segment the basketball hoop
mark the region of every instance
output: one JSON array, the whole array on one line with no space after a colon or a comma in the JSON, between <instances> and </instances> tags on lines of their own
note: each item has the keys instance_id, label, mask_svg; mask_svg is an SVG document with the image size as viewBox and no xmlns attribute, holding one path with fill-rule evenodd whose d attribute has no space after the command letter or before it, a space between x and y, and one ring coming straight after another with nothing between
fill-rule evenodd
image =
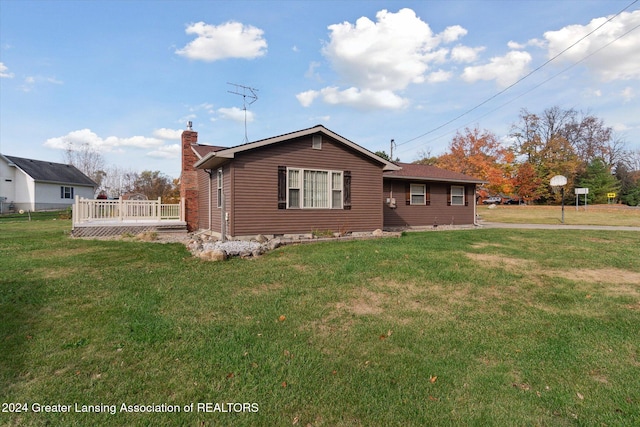
<instances>
[{"instance_id":1,"label":"basketball hoop","mask_svg":"<svg viewBox=\"0 0 640 427\"><path fill-rule=\"evenodd\" d=\"M559 190L561 194L562 212L562 217L561 222L564 223L564 187L567 183L567 178L561 175L557 175L552 177L550 181L550 185L555 194L557 194Z\"/></svg>"}]
</instances>

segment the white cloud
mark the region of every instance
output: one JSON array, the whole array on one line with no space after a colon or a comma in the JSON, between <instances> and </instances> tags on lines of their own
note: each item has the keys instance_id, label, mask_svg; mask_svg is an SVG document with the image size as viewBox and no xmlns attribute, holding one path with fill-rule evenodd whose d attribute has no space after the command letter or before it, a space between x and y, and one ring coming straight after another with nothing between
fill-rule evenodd
<instances>
[{"instance_id":1,"label":"white cloud","mask_svg":"<svg viewBox=\"0 0 640 427\"><path fill-rule=\"evenodd\" d=\"M452 72L447 71L443 70L440 70L433 72L428 75L427 80L430 83L439 83L444 82L450 80L452 76Z\"/></svg>"},{"instance_id":2,"label":"white cloud","mask_svg":"<svg viewBox=\"0 0 640 427\"><path fill-rule=\"evenodd\" d=\"M614 123L612 126L613 130L619 133L625 132L631 130L632 128L623 123Z\"/></svg>"},{"instance_id":3,"label":"white cloud","mask_svg":"<svg viewBox=\"0 0 640 427\"><path fill-rule=\"evenodd\" d=\"M314 80L320 81L322 80L319 73L316 72L316 69L320 67L321 63L316 61L312 61L309 65L309 67L305 73L305 78L312 79L316 79Z\"/></svg>"},{"instance_id":4,"label":"white cloud","mask_svg":"<svg viewBox=\"0 0 640 427\"><path fill-rule=\"evenodd\" d=\"M165 128L161 128L153 131L152 133L154 137L165 140L180 140L182 135L183 130L177 130Z\"/></svg>"},{"instance_id":5,"label":"white cloud","mask_svg":"<svg viewBox=\"0 0 640 427\"><path fill-rule=\"evenodd\" d=\"M453 42L466 35L469 31L458 25L454 25L456 26L451 26L446 28L438 37L445 43L449 43Z\"/></svg>"},{"instance_id":6,"label":"white cloud","mask_svg":"<svg viewBox=\"0 0 640 427\"><path fill-rule=\"evenodd\" d=\"M163 145L163 141L159 139L140 136L135 136L127 138L122 138L114 136L110 136L106 138L101 137L89 129L83 129L70 132L64 136L47 139L43 145L46 147L56 149L66 149L70 146L78 146L87 145L101 152L111 152L125 147L138 148L149 148L158 147Z\"/></svg>"},{"instance_id":7,"label":"white cloud","mask_svg":"<svg viewBox=\"0 0 640 427\"><path fill-rule=\"evenodd\" d=\"M523 50L527 47L547 48L547 43L544 41L536 38L528 40L526 43L519 43L515 41L509 41L506 46L511 50Z\"/></svg>"},{"instance_id":8,"label":"white cloud","mask_svg":"<svg viewBox=\"0 0 640 427\"><path fill-rule=\"evenodd\" d=\"M409 101L397 95L393 91L387 90L376 91L369 89L360 89L353 87L343 90L336 87L328 87L319 91L315 96L321 96L324 102L331 105L335 105L342 104L360 109L397 109L406 107Z\"/></svg>"},{"instance_id":9,"label":"white cloud","mask_svg":"<svg viewBox=\"0 0 640 427\"><path fill-rule=\"evenodd\" d=\"M435 35L427 23L423 22L412 9L402 9L395 14L384 10L377 13L375 23L366 17L361 17L353 24L346 22L329 26L330 34L330 42L323 48L323 53L331 62L334 68L350 83L356 86L376 90L397 90L406 88L410 83L421 83L425 81L425 73L429 67L429 62L442 61L448 51L436 49L443 40L451 41L466 32L460 27L445 30L442 35Z\"/></svg>"},{"instance_id":10,"label":"white cloud","mask_svg":"<svg viewBox=\"0 0 640 427\"><path fill-rule=\"evenodd\" d=\"M581 92L582 96L587 99L594 98L598 98L602 97L603 94L601 89L595 89L591 87L585 87Z\"/></svg>"},{"instance_id":11,"label":"white cloud","mask_svg":"<svg viewBox=\"0 0 640 427\"><path fill-rule=\"evenodd\" d=\"M491 58L490 63L483 65L465 67L462 77L466 82L473 83L479 80L495 80L499 86L506 87L514 83L520 78L526 74L528 66L532 59L529 53L521 51L510 51L504 56Z\"/></svg>"},{"instance_id":12,"label":"white cloud","mask_svg":"<svg viewBox=\"0 0 640 427\"><path fill-rule=\"evenodd\" d=\"M625 103L631 102L636 96L636 94L633 88L631 87L625 87L620 94L622 97Z\"/></svg>"},{"instance_id":13,"label":"white cloud","mask_svg":"<svg viewBox=\"0 0 640 427\"><path fill-rule=\"evenodd\" d=\"M306 107L310 106L315 99L320 95L320 92L314 90L310 90L308 91L302 92L296 95L296 97L301 105L304 107Z\"/></svg>"},{"instance_id":14,"label":"white cloud","mask_svg":"<svg viewBox=\"0 0 640 427\"><path fill-rule=\"evenodd\" d=\"M467 34L467 30L457 25L448 27L441 33L435 34L426 22L422 21L412 9L404 8L395 13L384 10L378 11L375 23L367 17L358 18L355 23L345 22L328 26L330 39L323 48L322 52L342 80L350 88L342 89L334 86L326 87L320 90L311 90L299 93L296 97L302 106L309 106L316 98L321 97L324 102L332 104L343 104L360 108L405 108L408 104L408 100L397 94L411 84L420 84L426 82L436 83L447 80L451 77L444 69L430 73L430 68L435 64L443 64L447 62L450 51L443 44L454 42ZM457 58L479 51L459 45ZM307 75L313 75L311 68Z\"/></svg>"},{"instance_id":15,"label":"white cloud","mask_svg":"<svg viewBox=\"0 0 640 427\"><path fill-rule=\"evenodd\" d=\"M525 48L526 46L526 44L516 43L518 42L513 41L509 41L507 44L508 48L512 50L521 50Z\"/></svg>"},{"instance_id":16,"label":"white cloud","mask_svg":"<svg viewBox=\"0 0 640 427\"><path fill-rule=\"evenodd\" d=\"M263 37L264 31L250 25L244 25L238 22L231 21L217 26L200 22L188 25L185 31L188 34L195 34L197 37L183 48L174 52L190 59L207 61L209 62L229 58L253 59L266 54L267 42Z\"/></svg>"},{"instance_id":17,"label":"white cloud","mask_svg":"<svg viewBox=\"0 0 640 427\"><path fill-rule=\"evenodd\" d=\"M228 119L233 121L240 122L244 123L245 119L245 110L241 109L237 107L230 108L221 108L217 110L219 114L221 114L224 119ZM252 111L246 110L246 122L248 123L253 122L255 117Z\"/></svg>"},{"instance_id":18,"label":"white cloud","mask_svg":"<svg viewBox=\"0 0 640 427\"><path fill-rule=\"evenodd\" d=\"M458 45L451 50L451 59L456 62L463 63L469 63L475 61L477 58L479 53L486 49L483 47L479 47L473 48L466 46Z\"/></svg>"},{"instance_id":19,"label":"white cloud","mask_svg":"<svg viewBox=\"0 0 640 427\"><path fill-rule=\"evenodd\" d=\"M12 78L14 77L14 73L8 72L8 67L3 64L5 63L0 62L0 78Z\"/></svg>"},{"instance_id":20,"label":"white cloud","mask_svg":"<svg viewBox=\"0 0 640 427\"><path fill-rule=\"evenodd\" d=\"M640 9L632 12L624 12L601 28L561 55L558 60L576 62L583 59L617 38L624 36L585 61L590 70L594 73L603 81L640 79L640 32L636 31L623 35L640 24ZM544 33L548 48L548 54L550 58L555 56L605 22L609 17L601 17L592 20L588 25L570 25L556 31L549 31Z\"/></svg>"},{"instance_id":21,"label":"white cloud","mask_svg":"<svg viewBox=\"0 0 640 427\"><path fill-rule=\"evenodd\" d=\"M173 159L180 159L180 153L181 149L180 144L172 144L170 145L166 145L162 146L155 150L147 153L148 156L156 158Z\"/></svg>"},{"instance_id":22,"label":"white cloud","mask_svg":"<svg viewBox=\"0 0 640 427\"><path fill-rule=\"evenodd\" d=\"M29 92L33 90L37 85L46 84L64 85L64 82L54 77L31 76L27 76L24 81L20 88L25 92Z\"/></svg>"}]
</instances>

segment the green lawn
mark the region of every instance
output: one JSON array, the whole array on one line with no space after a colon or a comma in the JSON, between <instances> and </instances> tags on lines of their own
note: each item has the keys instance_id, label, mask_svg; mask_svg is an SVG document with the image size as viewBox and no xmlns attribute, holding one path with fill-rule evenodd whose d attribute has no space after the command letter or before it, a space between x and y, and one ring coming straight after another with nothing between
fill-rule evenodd
<instances>
[{"instance_id":1,"label":"green lawn","mask_svg":"<svg viewBox=\"0 0 640 427\"><path fill-rule=\"evenodd\" d=\"M633 226L640 227L640 208L623 205L589 205L586 209L581 205L578 209L573 205L567 205L564 210L565 224L570 225L594 225ZM477 206L477 212L481 219L492 222L513 223L556 224L561 224L562 214L562 206L514 205L497 205L494 209L487 206Z\"/></svg>"},{"instance_id":2,"label":"green lawn","mask_svg":"<svg viewBox=\"0 0 640 427\"><path fill-rule=\"evenodd\" d=\"M399 238L286 246L257 259L210 263L192 258L183 245L117 241L94 241L68 238L70 221L54 220L0 222L0 402L5 410L17 410L8 403L24 403L29 412L0 412L0 425L70 426L105 425L124 426L298 425L302 426L485 425L639 425L640 417L640 232L515 230L489 229L411 233ZM179 413L122 413L122 405L178 405ZM115 414L74 412L84 405L114 405ZM71 413L41 412L61 408L40 406L46 405L71 405Z\"/></svg>"}]
</instances>

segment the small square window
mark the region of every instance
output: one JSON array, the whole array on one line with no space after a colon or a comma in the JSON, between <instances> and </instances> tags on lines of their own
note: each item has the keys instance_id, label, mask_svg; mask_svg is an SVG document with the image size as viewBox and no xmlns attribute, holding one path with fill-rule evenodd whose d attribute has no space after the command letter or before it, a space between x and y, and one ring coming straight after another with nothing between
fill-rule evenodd
<instances>
[{"instance_id":1,"label":"small square window","mask_svg":"<svg viewBox=\"0 0 640 427\"><path fill-rule=\"evenodd\" d=\"M426 193L424 184L411 184L410 188L411 194L411 205L426 205Z\"/></svg>"},{"instance_id":2,"label":"small square window","mask_svg":"<svg viewBox=\"0 0 640 427\"><path fill-rule=\"evenodd\" d=\"M64 199L73 199L74 197L74 188L72 187L62 186L60 187L61 191L61 198Z\"/></svg>"},{"instance_id":3,"label":"small square window","mask_svg":"<svg viewBox=\"0 0 640 427\"><path fill-rule=\"evenodd\" d=\"M461 186L451 186L451 197L450 204L453 205L461 206L465 205L465 187Z\"/></svg>"},{"instance_id":4,"label":"small square window","mask_svg":"<svg viewBox=\"0 0 640 427\"><path fill-rule=\"evenodd\" d=\"M312 140L312 148L317 150L321 150L322 148L322 136L320 135L313 135Z\"/></svg>"}]
</instances>

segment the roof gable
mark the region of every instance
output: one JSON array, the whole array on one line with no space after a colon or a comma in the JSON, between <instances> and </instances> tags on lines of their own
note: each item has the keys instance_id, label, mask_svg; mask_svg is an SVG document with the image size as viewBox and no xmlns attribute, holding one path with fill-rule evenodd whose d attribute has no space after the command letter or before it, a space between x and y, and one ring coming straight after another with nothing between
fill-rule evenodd
<instances>
[{"instance_id":1,"label":"roof gable","mask_svg":"<svg viewBox=\"0 0 640 427\"><path fill-rule=\"evenodd\" d=\"M192 149L196 154L199 158L201 158L205 157L209 153L227 149L228 147L215 146L199 144L198 144L190 146Z\"/></svg>"},{"instance_id":2,"label":"roof gable","mask_svg":"<svg viewBox=\"0 0 640 427\"><path fill-rule=\"evenodd\" d=\"M429 165L413 164L396 162L396 165L401 166L400 170L385 172L383 178L410 179L425 181L443 181L461 183L473 183L480 184L485 182L480 179L464 174L443 169Z\"/></svg>"},{"instance_id":3,"label":"roof gable","mask_svg":"<svg viewBox=\"0 0 640 427\"><path fill-rule=\"evenodd\" d=\"M200 159L194 166L200 169L212 169L217 167L235 157L236 153L247 151L294 139L320 133L325 135L333 139L339 143L352 149L381 164L384 171L400 169L396 165L378 156L370 151L339 135L321 125L317 125L313 127L261 140L240 145L233 147L210 152Z\"/></svg>"},{"instance_id":4,"label":"roof gable","mask_svg":"<svg viewBox=\"0 0 640 427\"><path fill-rule=\"evenodd\" d=\"M7 160L21 170L35 181L77 185L93 187L97 187L97 184L78 169L72 165L36 160L4 155Z\"/></svg>"}]
</instances>

